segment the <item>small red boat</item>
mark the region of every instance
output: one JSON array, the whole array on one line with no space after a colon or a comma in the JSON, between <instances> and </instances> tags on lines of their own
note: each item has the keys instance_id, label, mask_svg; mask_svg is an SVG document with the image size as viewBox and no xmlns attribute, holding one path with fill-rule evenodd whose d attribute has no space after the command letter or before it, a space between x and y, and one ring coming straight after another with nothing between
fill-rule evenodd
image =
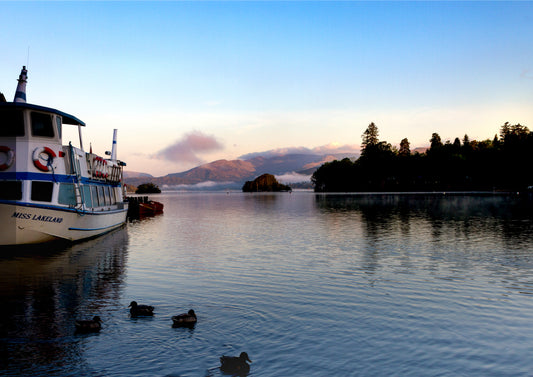
<instances>
[{"instance_id":1,"label":"small red boat","mask_svg":"<svg viewBox=\"0 0 533 377\"><path fill-rule=\"evenodd\" d=\"M136 219L153 216L164 213L163 212L164 205L162 203L148 199L148 197L131 197L127 199L129 200L128 217L131 219Z\"/></svg>"}]
</instances>

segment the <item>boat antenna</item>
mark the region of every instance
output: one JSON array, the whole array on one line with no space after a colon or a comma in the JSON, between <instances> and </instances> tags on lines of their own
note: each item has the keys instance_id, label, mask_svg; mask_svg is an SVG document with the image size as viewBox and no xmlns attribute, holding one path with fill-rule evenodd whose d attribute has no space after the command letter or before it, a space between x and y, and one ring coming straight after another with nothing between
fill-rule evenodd
<instances>
[{"instance_id":1,"label":"boat antenna","mask_svg":"<svg viewBox=\"0 0 533 377\"><path fill-rule=\"evenodd\" d=\"M27 71L26 66L23 66L23 67L19 76L18 83L15 95L13 102L19 102L26 103L26 91L27 75Z\"/></svg>"}]
</instances>

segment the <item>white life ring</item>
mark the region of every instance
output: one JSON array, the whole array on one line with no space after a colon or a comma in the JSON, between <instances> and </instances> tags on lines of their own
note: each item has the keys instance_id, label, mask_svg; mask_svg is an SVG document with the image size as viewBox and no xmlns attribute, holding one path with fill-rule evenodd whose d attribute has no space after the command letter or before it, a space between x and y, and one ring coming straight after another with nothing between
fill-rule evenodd
<instances>
[{"instance_id":1,"label":"white life ring","mask_svg":"<svg viewBox=\"0 0 533 377\"><path fill-rule=\"evenodd\" d=\"M35 167L42 171L47 172L51 171L52 167L53 160L56 156L54 151L48 147L42 147L36 148L33 152L33 160ZM44 154L48 156L46 160L41 157ZM41 162L42 159L46 163L46 165Z\"/></svg>"},{"instance_id":2,"label":"white life ring","mask_svg":"<svg viewBox=\"0 0 533 377\"><path fill-rule=\"evenodd\" d=\"M2 153L6 154L6 159L4 163L0 164L0 171L6 170L7 169L12 166L13 163L15 159L15 152L10 148L6 146L0 146L0 153Z\"/></svg>"}]
</instances>

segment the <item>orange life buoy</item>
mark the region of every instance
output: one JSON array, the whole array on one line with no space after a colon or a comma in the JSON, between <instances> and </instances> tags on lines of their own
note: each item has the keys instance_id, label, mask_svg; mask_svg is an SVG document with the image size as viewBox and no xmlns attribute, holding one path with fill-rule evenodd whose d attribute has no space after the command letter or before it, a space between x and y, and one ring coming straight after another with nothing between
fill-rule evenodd
<instances>
[{"instance_id":1,"label":"orange life buoy","mask_svg":"<svg viewBox=\"0 0 533 377\"><path fill-rule=\"evenodd\" d=\"M42 171L47 172L51 171L53 159L57 156L54 151L48 147L42 147L40 148L36 148L33 152L33 160L34 164L38 169ZM41 157L43 154L47 155L46 160ZM46 165L41 162L41 160L45 161Z\"/></svg>"},{"instance_id":2,"label":"orange life buoy","mask_svg":"<svg viewBox=\"0 0 533 377\"><path fill-rule=\"evenodd\" d=\"M12 166L13 163L15 159L15 152L10 148L6 146L0 146L0 153L5 153L6 155L6 159L4 163L0 164L0 171L6 170L7 169Z\"/></svg>"}]
</instances>

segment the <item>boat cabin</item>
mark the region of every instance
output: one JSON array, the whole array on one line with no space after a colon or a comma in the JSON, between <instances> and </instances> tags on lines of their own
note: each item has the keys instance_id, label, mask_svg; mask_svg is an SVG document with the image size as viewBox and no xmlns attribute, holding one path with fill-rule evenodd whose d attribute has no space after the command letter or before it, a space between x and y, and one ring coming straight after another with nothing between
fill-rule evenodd
<instances>
[{"instance_id":1,"label":"boat cabin","mask_svg":"<svg viewBox=\"0 0 533 377\"><path fill-rule=\"evenodd\" d=\"M123 201L122 168L125 164L118 160L105 159L83 149L81 130L85 123L73 116L54 109L26 103L12 102L0 102L0 201L38 202L44 205L62 206L82 211L104 211L119 207ZM62 146L62 132L64 124L77 126L79 130L81 149L70 145Z\"/></svg>"}]
</instances>

